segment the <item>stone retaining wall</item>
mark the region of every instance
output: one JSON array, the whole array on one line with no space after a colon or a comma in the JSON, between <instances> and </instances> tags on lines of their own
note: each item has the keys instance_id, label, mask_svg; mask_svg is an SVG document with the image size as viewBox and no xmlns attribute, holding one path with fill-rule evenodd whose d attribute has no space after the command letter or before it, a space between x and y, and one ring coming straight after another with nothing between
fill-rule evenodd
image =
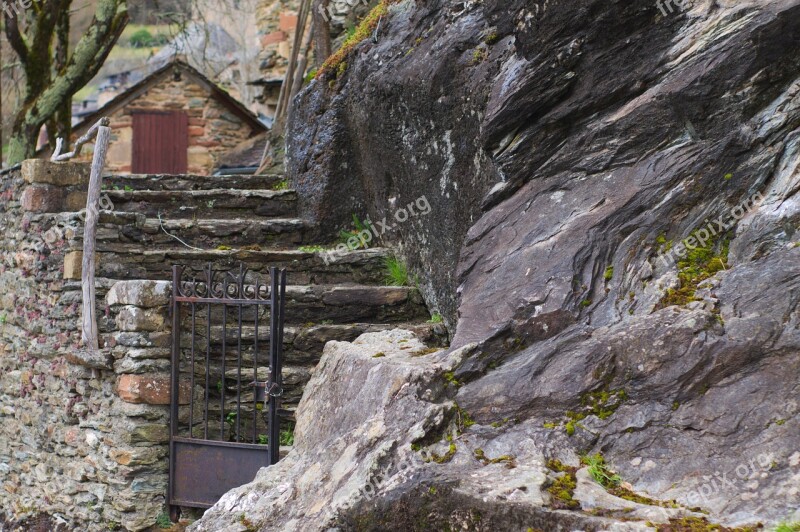
<instances>
[{"instance_id":1,"label":"stone retaining wall","mask_svg":"<svg viewBox=\"0 0 800 532\"><path fill-rule=\"evenodd\" d=\"M79 355L80 283L79 217L75 212L84 200L89 166L77 164L52 164L42 161L25 161L22 170L9 173L0 180L0 509L0 529L4 523L28 523L46 514L53 528L60 523L72 530L141 530L152 525L164 509L167 480L169 334L166 317L169 283L125 282L112 287L98 283L98 309L102 354L91 358Z\"/></svg>"}]
</instances>

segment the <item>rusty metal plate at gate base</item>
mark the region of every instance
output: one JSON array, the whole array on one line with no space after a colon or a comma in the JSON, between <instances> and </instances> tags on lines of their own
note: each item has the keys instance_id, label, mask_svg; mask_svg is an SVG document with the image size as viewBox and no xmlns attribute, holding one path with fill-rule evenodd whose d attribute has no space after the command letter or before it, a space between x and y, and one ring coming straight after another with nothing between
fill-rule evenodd
<instances>
[{"instance_id":1,"label":"rusty metal plate at gate base","mask_svg":"<svg viewBox=\"0 0 800 532\"><path fill-rule=\"evenodd\" d=\"M175 475L173 480L170 504L176 506L207 508L216 503L227 491L251 482L260 468L270 465L270 457L264 445L244 444L174 437L171 451L175 461Z\"/></svg>"}]
</instances>

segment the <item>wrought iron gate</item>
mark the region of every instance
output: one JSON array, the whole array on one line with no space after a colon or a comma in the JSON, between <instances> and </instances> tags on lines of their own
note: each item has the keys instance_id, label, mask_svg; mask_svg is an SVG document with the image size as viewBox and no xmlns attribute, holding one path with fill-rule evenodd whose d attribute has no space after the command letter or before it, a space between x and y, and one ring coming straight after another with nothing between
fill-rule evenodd
<instances>
[{"instance_id":1,"label":"wrought iron gate","mask_svg":"<svg viewBox=\"0 0 800 532\"><path fill-rule=\"evenodd\" d=\"M171 517L178 519L180 507L210 508L226 491L252 481L259 468L277 463L280 449L279 402L283 392L281 373L286 271L270 268L269 285L240 265L238 271L216 271L209 265L201 272L173 266L171 389L169 481L168 495ZM269 343L268 360L260 356L264 343ZM261 322L269 312L268 338Z\"/></svg>"}]
</instances>

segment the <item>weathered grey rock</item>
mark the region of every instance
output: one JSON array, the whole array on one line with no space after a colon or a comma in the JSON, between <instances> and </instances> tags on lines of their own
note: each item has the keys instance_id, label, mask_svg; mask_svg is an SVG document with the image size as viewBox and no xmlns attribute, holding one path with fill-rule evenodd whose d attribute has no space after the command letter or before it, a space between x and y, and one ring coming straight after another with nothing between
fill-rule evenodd
<instances>
[{"instance_id":1,"label":"weathered grey rock","mask_svg":"<svg viewBox=\"0 0 800 532\"><path fill-rule=\"evenodd\" d=\"M544 508L547 496L542 489L548 478L541 451L536 441L527 443L502 437L487 441L487 427L463 432L463 415L448 398L447 372L458 366L474 345L449 353L443 350L423 357L412 354L426 348L409 331L395 330L363 334L354 343L330 342L298 408L294 449L276 465L262 470L252 483L229 492L189 530L199 531L242 531L246 529L300 531L339 529L384 529L408 530L421 520L433 530L455 525L475 528L477 524L497 530L510 530L521 523L550 530L573 526L589 530L648 530L644 523L621 524L584 514L564 515ZM509 470L507 462L486 464L474 457L475 449L482 448L489 459L512 454L512 444L515 466ZM412 499L404 504L405 512L395 512L382 501L402 499L409 490L415 490ZM503 508L511 500L519 510L511 515Z\"/></svg>"},{"instance_id":2,"label":"weathered grey rock","mask_svg":"<svg viewBox=\"0 0 800 532\"><path fill-rule=\"evenodd\" d=\"M800 163L800 1L688 2L664 14L656 2L609 3L598 0L533 4L521 1L447 4L402 2L392 7L376 38L364 41L348 59L345 74L315 81L300 93L288 130L287 162L292 185L299 193L302 214L317 222L318 233L329 235L350 224L351 213L393 223L394 212L424 196L432 214L396 224L381 238L399 247L420 276L422 293L455 330L453 346L479 345L455 372L459 403L483 425L502 423L495 440L539 442L542 452L604 452L608 461L639 493L709 510L711 519L734 525L779 522L798 506L798 386L798 229L797 170ZM676 262L660 257L712 222L715 254L730 240L729 260L682 305L671 305L664 295L681 283ZM381 498L377 508L393 516L425 491L414 481L398 494ZM609 411L587 408L593 397L623 389L627 398ZM567 434L568 411L585 415ZM462 467L452 477L463 483L471 471ZM438 501L426 506L433 513L446 506ZM727 230L714 223L722 215Z\"/></svg>"},{"instance_id":3,"label":"weathered grey rock","mask_svg":"<svg viewBox=\"0 0 800 532\"><path fill-rule=\"evenodd\" d=\"M137 306L126 306L121 309L116 318L116 323L117 327L120 331L133 332L153 332L163 330L166 325L166 321L165 312L159 309L144 309Z\"/></svg>"},{"instance_id":4,"label":"weathered grey rock","mask_svg":"<svg viewBox=\"0 0 800 532\"><path fill-rule=\"evenodd\" d=\"M90 169L90 163L66 162L58 162L56 163L41 159L30 159L22 162L21 169L22 178L28 183L47 184L62 186L88 184Z\"/></svg>"},{"instance_id":5,"label":"weathered grey rock","mask_svg":"<svg viewBox=\"0 0 800 532\"><path fill-rule=\"evenodd\" d=\"M166 306L169 303L171 295L171 282L167 281L121 281L116 283L111 287L106 296L106 300L109 305L130 305L145 308L149 308Z\"/></svg>"},{"instance_id":6,"label":"weathered grey rock","mask_svg":"<svg viewBox=\"0 0 800 532\"><path fill-rule=\"evenodd\" d=\"M64 353L64 358L71 363L90 368L97 369L111 369L113 366L113 357L110 350L106 349L97 350L82 348L75 348Z\"/></svg>"}]
</instances>

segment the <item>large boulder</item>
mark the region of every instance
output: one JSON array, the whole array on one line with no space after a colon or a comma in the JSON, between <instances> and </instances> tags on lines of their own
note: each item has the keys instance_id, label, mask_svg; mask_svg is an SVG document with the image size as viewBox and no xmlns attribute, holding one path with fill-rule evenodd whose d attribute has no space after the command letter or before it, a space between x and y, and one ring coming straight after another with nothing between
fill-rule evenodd
<instances>
[{"instance_id":1,"label":"large boulder","mask_svg":"<svg viewBox=\"0 0 800 532\"><path fill-rule=\"evenodd\" d=\"M404 525L400 516L475 528L473 509L488 523L511 529L603 529L603 525L587 523L588 514L620 515L585 483L585 474L575 470L575 502L549 499L548 486L569 483L543 466L555 458L577 470L578 457L600 454L634 493L671 503L684 511L701 508L711 520L733 526L777 523L800 507L800 390L796 377L800 368L800 252L797 232L800 227L800 0L660 2L641 0L406 2L392 4L373 37L360 44L341 69L322 76L299 94L287 134L289 174L300 195L303 214L317 222L319 237L328 236L357 216L381 222L382 242L396 246L419 276L428 303L446 317L460 361L445 376L455 400L477 422L458 435L451 461L418 466L422 473L367 500L353 498L338 514L346 529L384 516ZM531 470L516 492L496 457L513 456L519 471ZM361 432L369 426L363 401L337 402L336 418L363 415ZM379 436L358 455L401 444L396 436ZM293 476L310 470L296 461L277 466ZM411 205L424 208L402 222L395 214ZM424 444L443 457L450 446L440 440ZM237 507L229 495L209 515ZM267 524L267 505L251 519ZM416 423L411 409L401 423ZM307 394L320 394L313 380Z\"/></svg>"},{"instance_id":2,"label":"large boulder","mask_svg":"<svg viewBox=\"0 0 800 532\"><path fill-rule=\"evenodd\" d=\"M253 482L228 493L191 528L195 532L244 532L251 530L313 531L334 529L383 530L413 530L421 523L433 530L461 527L506 530L529 527L553 530L583 529L624 531L647 530L646 522L666 523L672 518L701 515L687 509L650 506L612 496L588 479L587 467L572 472L576 483L573 493L592 506L627 516L627 523L548 508L555 498L547 488L562 474L548 469L542 446L529 426L507 432L491 426L476 427L467 413L451 398L458 386L451 373L475 347L469 346L450 352L442 350L433 353L409 331L398 330L364 334L352 343L330 342L298 408L294 449L276 465L261 470ZM577 464L575 455L564 454L565 460Z\"/></svg>"}]
</instances>

